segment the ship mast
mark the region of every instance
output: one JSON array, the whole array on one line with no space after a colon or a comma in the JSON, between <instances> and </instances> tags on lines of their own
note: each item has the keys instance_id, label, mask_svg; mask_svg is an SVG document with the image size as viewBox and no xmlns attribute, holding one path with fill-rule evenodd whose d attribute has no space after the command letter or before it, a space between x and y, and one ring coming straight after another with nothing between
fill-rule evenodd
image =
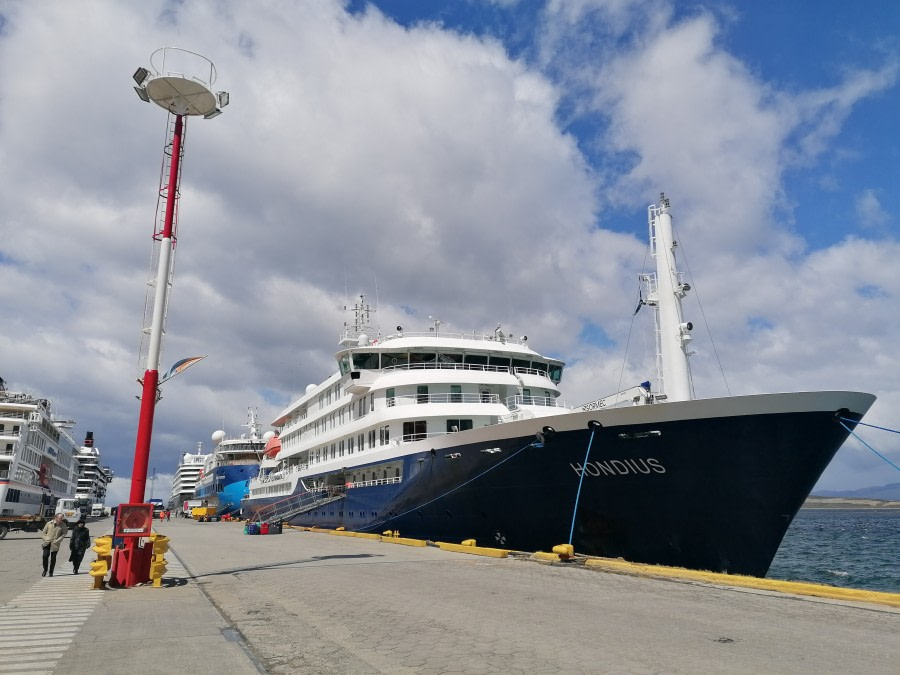
<instances>
[{"instance_id":1,"label":"ship mast","mask_svg":"<svg viewBox=\"0 0 900 675\"><path fill-rule=\"evenodd\" d=\"M676 268L675 251L677 244L674 238L669 200L661 193L658 205L650 205L648 209L651 255L656 261L655 285L647 276L650 283L647 305L655 305L656 315L657 367L660 381L660 390L668 401L684 401L693 399L688 358L690 354L687 348L691 339L692 322L684 322L681 301L690 288Z\"/></svg>"}]
</instances>

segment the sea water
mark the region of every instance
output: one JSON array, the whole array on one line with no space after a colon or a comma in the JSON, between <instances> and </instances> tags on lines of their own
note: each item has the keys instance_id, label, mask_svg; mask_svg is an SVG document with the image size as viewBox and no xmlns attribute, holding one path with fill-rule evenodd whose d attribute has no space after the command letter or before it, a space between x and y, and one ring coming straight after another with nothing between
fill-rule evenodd
<instances>
[{"instance_id":1,"label":"sea water","mask_svg":"<svg viewBox=\"0 0 900 675\"><path fill-rule=\"evenodd\" d=\"M900 593L900 509L886 510L862 509L801 509L788 530L767 574L767 578L810 582L843 587Z\"/></svg>"}]
</instances>

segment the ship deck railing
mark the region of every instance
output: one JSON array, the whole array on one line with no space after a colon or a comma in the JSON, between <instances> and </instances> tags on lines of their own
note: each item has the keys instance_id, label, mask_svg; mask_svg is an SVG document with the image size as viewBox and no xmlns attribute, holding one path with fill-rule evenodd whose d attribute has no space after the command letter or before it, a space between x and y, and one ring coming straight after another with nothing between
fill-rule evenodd
<instances>
[{"instance_id":1,"label":"ship deck railing","mask_svg":"<svg viewBox=\"0 0 900 675\"><path fill-rule=\"evenodd\" d=\"M30 412L18 411L13 411L5 410L0 412L0 419L23 419L25 420L29 419Z\"/></svg>"},{"instance_id":2,"label":"ship deck railing","mask_svg":"<svg viewBox=\"0 0 900 675\"><path fill-rule=\"evenodd\" d=\"M493 394L469 393L434 393L432 394L408 394L389 397L386 400L387 407L392 407L400 405L438 403L470 403L495 404L500 403L499 395Z\"/></svg>"},{"instance_id":3,"label":"ship deck railing","mask_svg":"<svg viewBox=\"0 0 900 675\"><path fill-rule=\"evenodd\" d=\"M480 334L475 332L471 333L459 333L440 331L429 331L425 332L403 331L404 332L379 337L377 342L386 342L394 339L407 338L445 338L481 342L497 342L503 344L508 343L526 345L527 341L524 337L518 338L497 333ZM372 335L368 332L349 329L344 332L344 338L356 341L362 335Z\"/></svg>"},{"instance_id":4,"label":"ship deck railing","mask_svg":"<svg viewBox=\"0 0 900 675\"><path fill-rule=\"evenodd\" d=\"M402 477L390 477L388 478L384 478L361 481L350 482L346 483L346 489L378 486L383 485L394 484L402 482Z\"/></svg>"},{"instance_id":5,"label":"ship deck railing","mask_svg":"<svg viewBox=\"0 0 900 675\"><path fill-rule=\"evenodd\" d=\"M317 507L322 504L344 497L347 487L342 486L331 486L309 490L288 497L261 508L248 520L252 522L273 522L287 520L294 516Z\"/></svg>"}]
</instances>

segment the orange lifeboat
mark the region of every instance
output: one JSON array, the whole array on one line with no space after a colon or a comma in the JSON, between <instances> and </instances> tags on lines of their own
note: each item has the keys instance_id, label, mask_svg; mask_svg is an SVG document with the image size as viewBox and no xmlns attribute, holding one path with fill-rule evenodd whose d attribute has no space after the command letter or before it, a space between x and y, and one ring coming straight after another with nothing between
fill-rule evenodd
<instances>
[{"instance_id":1,"label":"orange lifeboat","mask_svg":"<svg viewBox=\"0 0 900 675\"><path fill-rule=\"evenodd\" d=\"M281 443L280 439L276 435L268 440L265 446L264 453L267 458L275 458L281 448Z\"/></svg>"}]
</instances>

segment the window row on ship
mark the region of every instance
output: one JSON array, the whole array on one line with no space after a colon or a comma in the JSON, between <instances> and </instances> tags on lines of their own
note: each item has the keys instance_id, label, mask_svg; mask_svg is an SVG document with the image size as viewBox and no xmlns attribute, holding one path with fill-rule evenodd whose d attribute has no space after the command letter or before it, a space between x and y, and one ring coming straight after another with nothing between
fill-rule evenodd
<instances>
[{"instance_id":1,"label":"window row on ship","mask_svg":"<svg viewBox=\"0 0 900 675\"><path fill-rule=\"evenodd\" d=\"M500 396L487 389L471 392L463 392L462 385L449 385L449 391L432 393L428 385L417 385L415 393L397 394L395 388L386 388L384 395L373 393L360 397L355 401L297 427L296 423L307 419L306 411L291 418L280 430L281 447L289 453L306 438L323 434L353 421L361 419L371 412L381 409L376 407L376 400L382 401L384 409L402 405L435 403L444 404L500 404ZM521 393L511 397L519 405L555 405L556 399L550 390L539 390L537 395L533 395L532 390L525 387ZM324 408L331 404L333 391L335 402L339 402L344 394L343 388L338 384L318 396ZM418 433L404 430L404 435ZM352 436L348 441L352 449ZM507 400L507 405L512 405L511 401ZM369 434L376 433L370 429Z\"/></svg>"}]
</instances>

